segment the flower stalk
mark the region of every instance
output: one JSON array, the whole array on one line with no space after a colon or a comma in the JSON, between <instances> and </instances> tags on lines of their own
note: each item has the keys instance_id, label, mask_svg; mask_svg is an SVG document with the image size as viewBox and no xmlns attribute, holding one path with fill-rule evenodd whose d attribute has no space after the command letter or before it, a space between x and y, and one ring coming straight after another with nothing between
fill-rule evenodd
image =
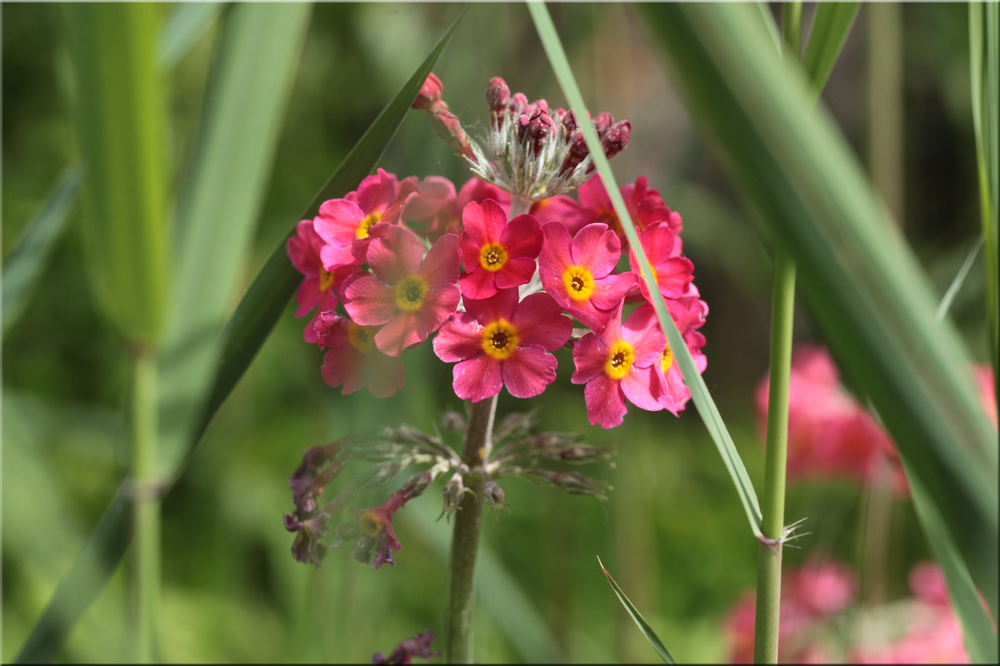
<instances>
[{"instance_id":1,"label":"flower stalk","mask_svg":"<svg viewBox=\"0 0 1000 666\"><path fill-rule=\"evenodd\" d=\"M758 556L754 663L777 663L778 651L782 548L785 535L784 514L788 429L789 381L790 377L796 269L793 258L778 240L775 249L770 354L770 369L765 460L765 479L762 504L762 530L765 538L759 544ZM783 31L788 55L798 63L801 49L801 2L790 2L783 5Z\"/></svg>"},{"instance_id":2,"label":"flower stalk","mask_svg":"<svg viewBox=\"0 0 1000 666\"><path fill-rule=\"evenodd\" d=\"M134 549L134 631L133 658L136 663L155 663L156 659L156 634L158 623L160 596L160 495L157 480L157 363L155 354L140 351L135 356L132 404L132 474Z\"/></svg>"}]
</instances>

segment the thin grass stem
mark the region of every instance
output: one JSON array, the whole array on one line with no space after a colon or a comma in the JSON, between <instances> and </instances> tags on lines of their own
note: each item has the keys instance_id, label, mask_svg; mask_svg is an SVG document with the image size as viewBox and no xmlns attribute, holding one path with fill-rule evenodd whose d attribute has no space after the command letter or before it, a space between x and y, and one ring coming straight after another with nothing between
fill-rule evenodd
<instances>
[{"instance_id":1,"label":"thin grass stem","mask_svg":"<svg viewBox=\"0 0 1000 666\"><path fill-rule=\"evenodd\" d=\"M132 475L134 548L133 552L134 574L133 578L134 616L133 658L138 663L152 663L156 661L157 635L160 600L161 574L160 551L160 496L157 475L158 444L157 435L157 361L154 353L140 351L135 355L132 412Z\"/></svg>"}]
</instances>

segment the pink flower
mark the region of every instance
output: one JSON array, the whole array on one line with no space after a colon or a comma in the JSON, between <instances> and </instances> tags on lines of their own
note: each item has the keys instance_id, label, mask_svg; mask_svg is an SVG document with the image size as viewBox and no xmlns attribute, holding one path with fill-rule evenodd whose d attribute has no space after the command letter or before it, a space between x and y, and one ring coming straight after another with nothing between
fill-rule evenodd
<instances>
[{"instance_id":1,"label":"pink flower","mask_svg":"<svg viewBox=\"0 0 1000 666\"><path fill-rule=\"evenodd\" d=\"M618 237L603 224L592 224L582 228L572 239L565 225L557 222L549 222L542 227L544 241L539 259L539 267L544 288L570 313L595 332L599 332L607 323L613 312L636 282L635 273L611 274L620 256L621 245Z\"/></svg>"},{"instance_id":2,"label":"pink flower","mask_svg":"<svg viewBox=\"0 0 1000 666\"><path fill-rule=\"evenodd\" d=\"M909 585L915 596L925 603L935 606L947 607L951 604L945 580L940 568L935 562L923 562L917 564L911 569L908 579Z\"/></svg>"},{"instance_id":3,"label":"pink flower","mask_svg":"<svg viewBox=\"0 0 1000 666\"><path fill-rule=\"evenodd\" d=\"M681 256L681 240L665 222L655 222L641 231L639 235L640 241L653 271L653 276L661 293L665 299L676 298L686 295L693 278L693 263L688 259ZM643 279L639 264L634 252L630 251L629 256L630 268L640 277L638 281L642 295L648 302L652 302L645 279Z\"/></svg>"},{"instance_id":4,"label":"pink flower","mask_svg":"<svg viewBox=\"0 0 1000 666\"><path fill-rule=\"evenodd\" d=\"M427 237L435 239L445 233L461 234L462 228L462 212L469 202L483 203L487 199L493 199L501 205L506 215L510 206L510 194L495 186L474 177L468 180L456 194L452 183L443 177L430 176L420 183L420 193L409 202L403 212L403 218L406 222L411 223Z\"/></svg>"},{"instance_id":5,"label":"pink flower","mask_svg":"<svg viewBox=\"0 0 1000 666\"><path fill-rule=\"evenodd\" d=\"M437 240L424 257L422 243L407 227L382 223L371 230L372 241L368 251L368 262L375 275L360 277L344 286L345 308L355 322L364 326L384 326L373 338L379 350L391 356L398 356L403 350L424 340L433 332L456 310L461 295L456 284L459 272L458 237L448 233Z\"/></svg>"},{"instance_id":6,"label":"pink flower","mask_svg":"<svg viewBox=\"0 0 1000 666\"><path fill-rule=\"evenodd\" d=\"M783 591L787 591L788 596L796 600L809 611L818 615L830 615L845 609L853 600L857 583L855 574L845 567L830 560L824 560L814 556L809 559L799 570L787 575L783 584Z\"/></svg>"},{"instance_id":7,"label":"pink flower","mask_svg":"<svg viewBox=\"0 0 1000 666\"><path fill-rule=\"evenodd\" d=\"M380 168L376 175L366 177L355 191L350 193L343 199L328 200L321 205L318 216L314 221L316 231L328 245L322 249L321 258L327 271L344 264L366 264L366 250L370 241L369 234L371 228L380 223L394 224L400 219L400 215L409 200L417 191L416 179L411 177L399 183L394 175L386 172Z\"/></svg>"},{"instance_id":8,"label":"pink flower","mask_svg":"<svg viewBox=\"0 0 1000 666\"><path fill-rule=\"evenodd\" d=\"M296 298L299 305L294 316L302 317L318 305L321 311L334 309L338 303L338 297L333 288L334 274L324 268L320 255L324 243L321 237L315 231L312 220L303 220L298 223L295 236L288 239L286 246L289 257L294 267L305 276L296 293Z\"/></svg>"},{"instance_id":9,"label":"pink flower","mask_svg":"<svg viewBox=\"0 0 1000 666\"><path fill-rule=\"evenodd\" d=\"M561 314L562 308L547 294L531 294L519 303L517 288L499 289L494 296L483 300L463 299L467 312L454 317L443 326L433 342L434 351L441 360L455 363L453 387L458 397L476 402L496 395L504 385L514 397L527 398L537 396L555 379L557 362L551 352L565 344L572 333L572 322Z\"/></svg>"},{"instance_id":10,"label":"pink flower","mask_svg":"<svg viewBox=\"0 0 1000 666\"><path fill-rule=\"evenodd\" d=\"M636 310L621 324L622 303L619 303L601 334L590 333L581 338L574 348L573 354L576 370L570 380L575 384L585 384L585 399L591 424L610 429L621 424L627 411L625 397L638 407L651 411L663 409L661 401L664 390L662 376L657 370L665 344L663 335L660 331L652 308Z\"/></svg>"},{"instance_id":11,"label":"pink flower","mask_svg":"<svg viewBox=\"0 0 1000 666\"><path fill-rule=\"evenodd\" d=\"M701 350L705 343L705 337L695 329L703 326L708 310L707 304L698 297L697 290L691 285L694 294L680 299L669 299L665 301L667 308L692 356L699 373L703 373L707 365L707 359ZM690 397L690 391L685 382L674 353L664 335L664 346L661 352L660 363L656 366L662 377L664 389L661 399L662 406L676 416L684 409ZM650 308L655 320L655 310L649 305L645 305L638 309Z\"/></svg>"},{"instance_id":12,"label":"pink flower","mask_svg":"<svg viewBox=\"0 0 1000 666\"><path fill-rule=\"evenodd\" d=\"M379 398L389 397L404 386L404 368L399 358L387 356L374 348L374 338L378 328L361 326L334 312L328 312L318 314L314 327L316 339L321 349L327 349L321 370L324 379L332 388L343 385L342 394L350 394L366 386L372 395Z\"/></svg>"},{"instance_id":13,"label":"pink flower","mask_svg":"<svg viewBox=\"0 0 1000 666\"><path fill-rule=\"evenodd\" d=\"M674 234L679 234L683 228L681 216L666 206L657 190L649 189L647 177L641 175L634 184L622 186L620 190L630 216L637 229L641 230L658 221L664 221ZM578 217L566 221L572 232L591 223L604 223L621 238L624 238L623 228L605 187L599 175L596 174L578 189L579 208Z\"/></svg>"},{"instance_id":14,"label":"pink flower","mask_svg":"<svg viewBox=\"0 0 1000 666\"><path fill-rule=\"evenodd\" d=\"M580 219L580 206L572 197L565 195L557 195L533 203L529 212L536 217L541 224L554 221L566 223L570 219L576 220Z\"/></svg>"},{"instance_id":15,"label":"pink flower","mask_svg":"<svg viewBox=\"0 0 1000 666\"><path fill-rule=\"evenodd\" d=\"M994 384L994 375L992 367L988 365L979 365L973 368L979 390L981 402L995 429L997 427L998 419L998 411L995 387Z\"/></svg>"},{"instance_id":16,"label":"pink flower","mask_svg":"<svg viewBox=\"0 0 1000 666\"><path fill-rule=\"evenodd\" d=\"M541 226L532 215L519 215L508 222L506 214L497 202L488 199L481 205L470 201L463 213L464 232L461 237L459 248L466 273L459 278L459 285L464 296L474 299L483 299L494 295L498 289L507 289L531 282L536 268L536 259L542 247Z\"/></svg>"}]
</instances>

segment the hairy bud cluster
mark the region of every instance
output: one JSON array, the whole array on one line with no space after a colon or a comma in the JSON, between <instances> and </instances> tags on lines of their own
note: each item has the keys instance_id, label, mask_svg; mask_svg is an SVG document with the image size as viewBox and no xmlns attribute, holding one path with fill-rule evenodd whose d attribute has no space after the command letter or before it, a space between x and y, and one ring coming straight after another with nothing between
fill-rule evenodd
<instances>
[{"instance_id":1,"label":"hairy bud cluster","mask_svg":"<svg viewBox=\"0 0 1000 666\"><path fill-rule=\"evenodd\" d=\"M491 114L490 129L483 148L473 140L470 145L475 158L465 157L471 168L480 178L516 195L535 201L547 198L582 185L595 170L574 112L559 108L552 110L543 98L529 103L524 93L511 93L503 78L495 77L489 83L486 95ZM629 121L615 123L610 113L603 113L593 118L592 123L599 137L606 156L610 158L626 147L630 134Z\"/></svg>"}]
</instances>

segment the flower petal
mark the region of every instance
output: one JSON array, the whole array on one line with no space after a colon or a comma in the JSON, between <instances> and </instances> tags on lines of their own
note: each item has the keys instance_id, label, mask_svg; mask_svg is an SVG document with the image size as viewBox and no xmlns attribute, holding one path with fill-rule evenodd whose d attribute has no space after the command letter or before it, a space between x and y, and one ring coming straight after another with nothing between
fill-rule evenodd
<instances>
[{"instance_id":1,"label":"flower petal","mask_svg":"<svg viewBox=\"0 0 1000 666\"><path fill-rule=\"evenodd\" d=\"M495 273L495 283L498 288L509 288L518 286L530 282L534 275L537 266L535 258L525 257L515 257L509 259L501 270Z\"/></svg>"},{"instance_id":2,"label":"flower petal","mask_svg":"<svg viewBox=\"0 0 1000 666\"><path fill-rule=\"evenodd\" d=\"M664 392L662 376L655 367L639 367L634 365L620 382L620 386L624 394L632 403L641 408L650 411L659 411L665 407L661 402Z\"/></svg>"},{"instance_id":3,"label":"flower petal","mask_svg":"<svg viewBox=\"0 0 1000 666\"><path fill-rule=\"evenodd\" d=\"M604 367L609 351L609 346L593 333L589 333L581 338L573 348L573 355L575 370L570 381L575 384L583 384L605 374Z\"/></svg>"},{"instance_id":4,"label":"flower petal","mask_svg":"<svg viewBox=\"0 0 1000 666\"><path fill-rule=\"evenodd\" d=\"M481 340L483 327L470 313L459 313L443 324L433 341L433 349L438 358L447 363L458 362L482 352Z\"/></svg>"},{"instance_id":5,"label":"flower petal","mask_svg":"<svg viewBox=\"0 0 1000 666\"><path fill-rule=\"evenodd\" d=\"M458 279L460 270L458 249L459 239L457 235L448 233L441 236L430 248L419 269L419 274L427 283L429 289L433 289L441 284L455 285ZM414 239L417 237L410 232Z\"/></svg>"},{"instance_id":6,"label":"flower petal","mask_svg":"<svg viewBox=\"0 0 1000 666\"><path fill-rule=\"evenodd\" d=\"M609 274L613 270L619 259L621 250L621 243L614 231L609 230L606 225L597 223L585 226L574 237L572 245L572 254L574 263L588 268L595 279L601 278Z\"/></svg>"},{"instance_id":7,"label":"flower petal","mask_svg":"<svg viewBox=\"0 0 1000 666\"><path fill-rule=\"evenodd\" d=\"M367 251L367 261L377 277L388 284L393 285L406 276L417 274L420 269L424 248L417 236L408 227L383 223L378 223L369 230L369 235L372 239Z\"/></svg>"},{"instance_id":8,"label":"flower petal","mask_svg":"<svg viewBox=\"0 0 1000 666\"><path fill-rule=\"evenodd\" d=\"M593 425L599 425L607 429L614 428L621 424L627 411L624 396L616 380L610 378L602 372L600 376L587 383L584 391L589 421Z\"/></svg>"},{"instance_id":9,"label":"flower petal","mask_svg":"<svg viewBox=\"0 0 1000 666\"><path fill-rule=\"evenodd\" d=\"M543 273L548 272L555 276L561 277L567 267L573 265L573 258L571 253L572 239L565 225L559 222L551 222L542 226L543 236L543 243L539 258L539 267Z\"/></svg>"},{"instance_id":10,"label":"flower petal","mask_svg":"<svg viewBox=\"0 0 1000 666\"><path fill-rule=\"evenodd\" d=\"M515 397L524 399L536 396L542 393L546 387L556 379L556 373L557 361L554 356L539 346L534 345L526 347L520 347L515 352L501 363L503 381L509 393Z\"/></svg>"},{"instance_id":11,"label":"flower petal","mask_svg":"<svg viewBox=\"0 0 1000 666\"><path fill-rule=\"evenodd\" d=\"M387 323L398 311L394 296L394 290L374 277L370 276L363 276L354 280L345 290L345 308L353 321L362 325L381 325Z\"/></svg>"},{"instance_id":12,"label":"flower petal","mask_svg":"<svg viewBox=\"0 0 1000 666\"><path fill-rule=\"evenodd\" d=\"M484 353L480 354L455 364L453 371L453 387L457 397L477 402L495 395L499 392L503 385L500 364Z\"/></svg>"},{"instance_id":13,"label":"flower petal","mask_svg":"<svg viewBox=\"0 0 1000 666\"><path fill-rule=\"evenodd\" d=\"M504 289L498 291L494 296L481 300L469 298L463 300L467 312L472 315L485 327L501 318L512 322L515 310L518 304L518 289Z\"/></svg>"},{"instance_id":14,"label":"flower petal","mask_svg":"<svg viewBox=\"0 0 1000 666\"><path fill-rule=\"evenodd\" d=\"M499 240L511 258L520 257L537 258L541 250L543 239L541 232L541 226L536 218L532 215L524 214L513 218L504 228Z\"/></svg>"},{"instance_id":15,"label":"flower petal","mask_svg":"<svg viewBox=\"0 0 1000 666\"><path fill-rule=\"evenodd\" d=\"M511 323L518 329L521 346L538 345L550 352L564 345L572 334L572 322L562 314L562 308L549 294L537 293L526 296L518 305L511 319Z\"/></svg>"},{"instance_id":16,"label":"flower petal","mask_svg":"<svg viewBox=\"0 0 1000 666\"><path fill-rule=\"evenodd\" d=\"M462 274L458 280L462 295L470 299L486 299L494 295L497 290L497 274L479 267L471 272Z\"/></svg>"},{"instance_id":17,"label":"flower petal","mask_svg":"<svg viewBox=\"0 0 1000 666\"><path fill-rule=\"evenodd\" d=\"M379 351L390 356L399 356L405 349L422 341L426 336L421 337L418 331L418 318L415 312L400 312L375 334L374 341Z\"/></svg>"}]
</instances>

